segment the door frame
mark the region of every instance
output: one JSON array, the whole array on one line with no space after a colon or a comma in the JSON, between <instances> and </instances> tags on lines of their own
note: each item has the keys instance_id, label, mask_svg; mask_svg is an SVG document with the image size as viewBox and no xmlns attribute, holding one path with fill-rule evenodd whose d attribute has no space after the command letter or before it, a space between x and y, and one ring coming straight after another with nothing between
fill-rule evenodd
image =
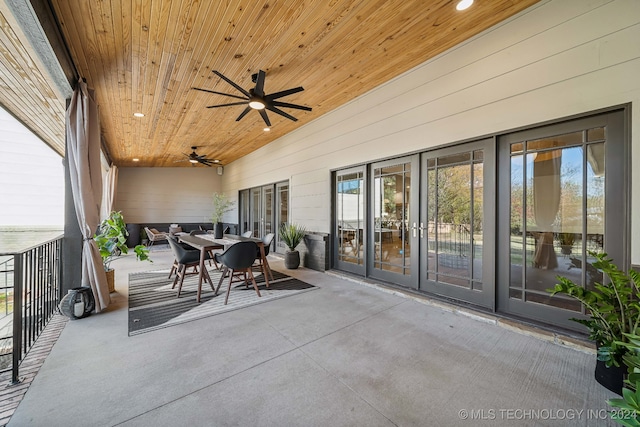
<instances>
[{"instance_id":1,"label":"door frame","mask_svg":"<svg viewBox=\"0 0 640 427\"><path fill-rule=\"evenodd\" d=\"M628 151L628 132L625 126L625 108L598 114L540 126L498 136L498 164L503 166L498 170L498 194L510 194L511 177L509 148L511 143L559 135L596 127L606 127L605 148L605 199L604 250L619 265L629 265L630 243L629 222L630 186L625 177L629 177L630 157ZM583 326L570 320L571 317L581 317L579 313L541 304L524 302L509 297L510 279L510 231L508 226L502 226L497 230L498 248L496 255L499 266L497 273L498 282L497 297L497 311L563 327L580 332L586 331ZM497 217L500 224L510 224L510 200L506 197L498 201Z\"/></svg>"},{"instance_id":2,"label":"door frame","mask_svg":"<svg viewBox=\"0 0 640 427\"><path fill-rule=\"evenodd\" d=\"M372 163L369 167L369 181L367 202L365 238L366 258L365 262L368 277L379 280L400 284L417 290L419 282L419 239L418 235L420 180L420 154L406 156ZM407 163L411 164L411 170L410 174L411 182L409 193L409 224L407 224L407 234L410 241L410 275L405 275L374 268L374 255L375 245L366 243L375 241L375 215L374 211L375 177L375 170L383 167Z\"/></svg>"},{"instance_id":3,"label":"door frame","mask_svg":"<svg viewBox=\"0 0 640 427\"><path fill-rule=\"evenodd\" d=\"M332 205L333 240L332 242L333 254L332 258L334 267L338 269L363 276L366 276L367 250L363 251L363 263L359 264L343 261L339 259L341 242L340 238L338 206L336 199L338 195L337 186L339 176L357 173L361 173L363 182L362 187L364 192L361 194L363 205L363 216L362 221L363 233L361 233L362 241L358 243L363 245L365 249L367 246L367 235L366 235L369 200L368 187L368 168L365 166L358 166L337 171L332 174ZM355 231L360 234L359 229ZM359 251L359 248L354 249Z\"/></svg>"},{"instance_id":4,"label":"door frame","mask_svg":"<svg viewBox=\"0 0 640 427\"><path fill-rule=\"evenodd\" d=\"M475 290L453 285L438 282L428 279L427 264L422 262L428 257L428 235L420 239L420 289L430 293L470 303L476 305L495 310L495 262L489 261L495 259L496 225L495 215L496 197L496 149L495 138L487 138L462 144L429 151L421 154L421 166L420 170L421 182L420 217L421 228L424 229L428 221L428 177L427 160L459 153L471 152L479 150L483 150L483 227L482 266L482 290Z\"/></svg>"}]
</instances>

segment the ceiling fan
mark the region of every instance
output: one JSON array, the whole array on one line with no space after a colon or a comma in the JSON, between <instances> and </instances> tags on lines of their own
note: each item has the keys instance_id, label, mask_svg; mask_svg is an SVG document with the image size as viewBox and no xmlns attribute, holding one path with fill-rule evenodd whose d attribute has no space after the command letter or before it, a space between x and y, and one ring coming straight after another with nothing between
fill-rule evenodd
<instances>
[{"instance_id":1,"label":"ceiling fan","mask_svg":"<svg viewBox=\"0 0 640 427\"><path fill-rule=\"evenodd\" d=\"M192 153L183 155L187 158L183 159L174 161L175 162L182 162L187 161L191 162L194 167L198 163L211 167L214 164L218 164L221 162L217 159L210 159L203 155L198 155L196 152L197 146L191 146Z\"/></svg>"},{"instance_id":2,"label":"ceiling fan","mask_svg":"<svg viewBox=\"0 0 640 427\"><path fill-rule=\"evenodd\" d=\"M264 91L264 86L266 74L262 69L257 73L252 75L252 80L255 84L255 87L247 91L216 70L211 70L217 75L238 90L243 96L234 95L200 88L193 87L193 89L234 98L241 99L242 101L216 105L207 106L207 108L215 108L249 104L235 121L240 121L247 113L253 109L257 110L260 114L267 126L272 126L265 110L269 110L293 121L298 121L295 117L278 108L279 107L291 108L308 111L312 111L312 108L295 104L277 101L277 99L299 92L303 91L304 87L297 87L267 95Z\"/></svg>"}]
</instances>

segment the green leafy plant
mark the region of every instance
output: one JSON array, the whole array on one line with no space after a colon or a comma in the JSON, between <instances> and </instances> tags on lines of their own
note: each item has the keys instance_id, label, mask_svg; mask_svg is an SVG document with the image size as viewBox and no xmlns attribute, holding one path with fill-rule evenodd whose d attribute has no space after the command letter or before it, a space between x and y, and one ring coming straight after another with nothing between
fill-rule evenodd
<instances>
[{"instance_id":1,"label":"green leafy plant","mask_svg":"<svg viewBox=\"0 0 640 427\"><path fill-rule=\"evenodd\" d=\"M576 237L575 233L561 232L562 233L558 233L558 241L561 246L570 246L574 245L576 238Z\"/></svg>"},{"instance_id":2,"label":"green leafy plant","mask_svg":"<svg viewBox=\"0 0 640 427\"><path fill-rule=\"evenodd\" d=\"M622 398L615 398L607 400L607 404L618 409L611 413L611 418L622 425L632 427L640 427L640 336L633 334L625 334L628 342L617 342L617 345L624 347L626 351L623 356L623 361L628 370L628 375L625 383L629 386L622 389Z\"/></svg>"},{"instance_id":3,"label":"green leafy plant","mask_svg":"<svg viewBox=\"0 0 640 427\"><path fill-rule=\"evenodd\" d=\"M279 234L280 238L285 244L291 252L295 251L297 246L301 243L304 238L306 231L305 227L295 224L287 224L283 223L279 230Z\"/></svg>"},{"instance_id":4,"label":"green leafy plant","mask_svg":"<svg viewBox=\"0 0 640 427\"><path fill-rule=\"evenodd\" d=\"M109 271L111 262L120 255L128 253L128 248L126 243L126 239L129 234L121 212L110 212L109 217L103 220L100 225L98 232L93 238L97 245L102 258L105 271ZM138 261L152 261L149 257L149 249L143 245L138 245L133 248Z\"/></svg>"},{"instance_id":5,"label":"green leafy plant","mask_svg":"<svg viewBox=\"0 0 640 427\"><path fill-rule=\"evenodd\" d=\"M627 349L625 345L628 341L629 335L636 335L640 321L640 306L639 302L640 292L640 274L632 270L627 274L618 268L605 252L600 254L590 251L589 255L596 258L592 266L605 274L610 279L603 284L596 282L592 290L576 284L566 277L558 276L559 283L552 289L548 289L551 295L564 294L581 302L588 311L589 319L572 318L572 320L584 325L589 329L589 338L598 344L598 360L605 362L606 366L620 366Z\"/></svg>"},{"instance_id":6,"label":"green leafy plant","mask_svg":"<svg viewBox=\"0 0 640 427\"><path fill-rule=\"evenodd\" d=\"M213 204L212 223L214 224L222 222L222 218L224 214L232 209L234 202L228 199L226 195L222 193L213 192Z\"/></svg>"}]
</instances>

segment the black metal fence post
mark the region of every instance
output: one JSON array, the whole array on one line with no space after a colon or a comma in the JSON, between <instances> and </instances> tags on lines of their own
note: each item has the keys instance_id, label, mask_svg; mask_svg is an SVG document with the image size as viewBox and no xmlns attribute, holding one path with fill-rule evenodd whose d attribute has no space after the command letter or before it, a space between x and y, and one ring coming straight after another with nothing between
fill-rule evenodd
<instances>
[{"instance_id":1,"label":"black metal fence post","mask_svg":"<svg viewBox=\"0 0 640 427\"><path fill-rule=\"evenodd\" d=\"M14 281L13 304L13 355L12 378L12 383L15 384L19 382L18 371L21 358L22 344L22 304L23 282L23 254L14 254Z\"/></svg>"}]
</instances>

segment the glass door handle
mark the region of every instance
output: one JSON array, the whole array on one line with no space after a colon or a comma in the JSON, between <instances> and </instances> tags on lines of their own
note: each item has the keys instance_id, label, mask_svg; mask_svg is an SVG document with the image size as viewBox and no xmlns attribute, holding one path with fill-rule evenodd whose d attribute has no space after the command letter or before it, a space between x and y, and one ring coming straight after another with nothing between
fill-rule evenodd
<instances>
[{"instance_id":1,"label":"glass door handle","mask_svg":"<svg viewBox=\"0 0 640 427\"><path fill-rule=\"evenodd\" d=\"M413 237L417 237L417 224L414 222L412 226L413 236Z\"/></svg>"},{"instance_id":2,"label":"glass door handle","mask_svg":"<svg viewBox=\"0 0 640 427\"><path fill-rule=\"evenodd\" d=\"M420 238L424 238L424 231L425 229L423 221L422 223L421 221L419 229L420 231Z\"/></svg>"}]
</instances>

